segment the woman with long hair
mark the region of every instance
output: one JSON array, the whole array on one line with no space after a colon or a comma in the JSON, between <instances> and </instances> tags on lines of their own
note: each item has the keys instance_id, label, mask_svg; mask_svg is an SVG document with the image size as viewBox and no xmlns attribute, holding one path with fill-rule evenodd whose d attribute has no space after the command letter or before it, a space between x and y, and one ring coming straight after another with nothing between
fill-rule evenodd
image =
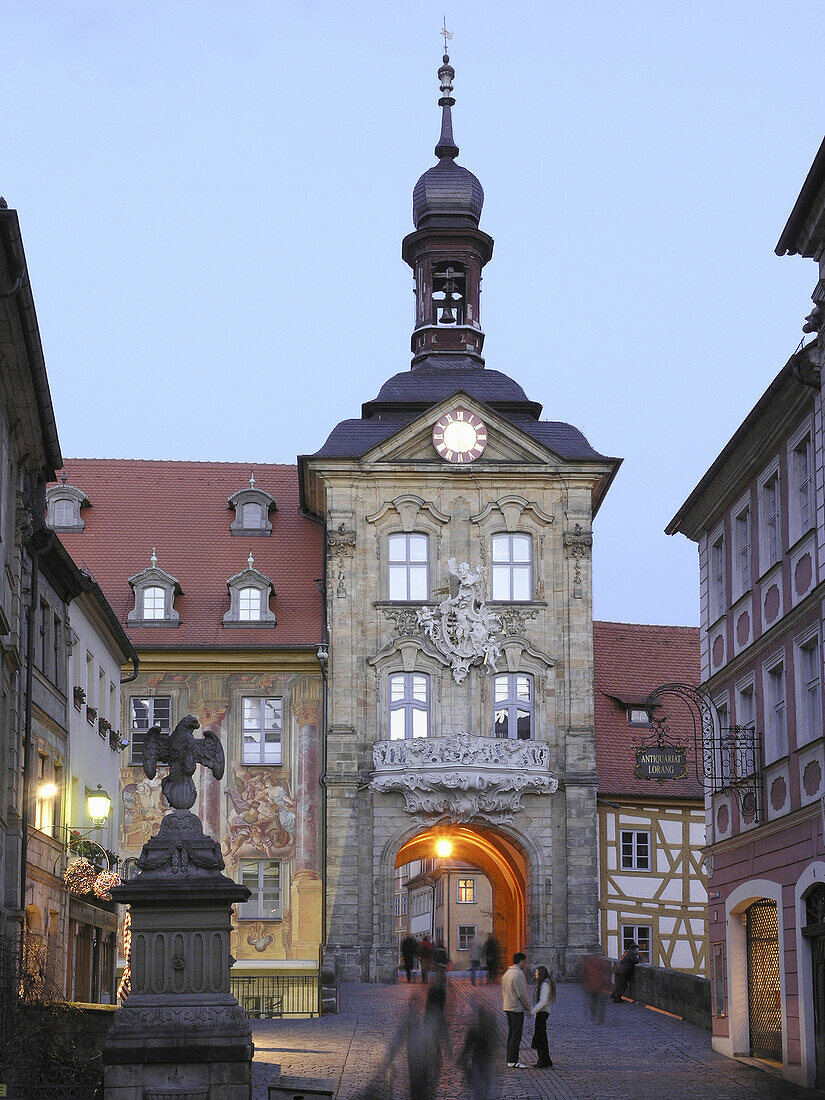
<instances>
[{"instance_id":1,"label":"woman with long hair","mask_svg":"<svg viewBox=\"0 0 825 1100\"><path fill-rule=\"evenodd\" d=\"M556 999L556 986L546 966L538 966L535 971L536 981L535 1003L531 1011L535 1021L535 1027L531 1046L537 1051L538 1058L536 1068L551 1068L553 1063L549 1055L547 1035L546 1029L550 1006Z\"/></svg>"}]
</instances>

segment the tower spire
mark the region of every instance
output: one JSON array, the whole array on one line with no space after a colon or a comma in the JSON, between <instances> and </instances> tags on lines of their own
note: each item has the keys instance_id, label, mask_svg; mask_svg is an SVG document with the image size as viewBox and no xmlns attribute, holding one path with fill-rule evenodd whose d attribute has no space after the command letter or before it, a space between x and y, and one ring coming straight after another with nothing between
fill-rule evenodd
<instances>
[{"instance_id":1,"label":"tower spire","mask_svg":"<svg viewBox=\"0 0 825 1100\"><path fill-rule=\"evenodd\" d=\"M435 148L435 155L441 159L447 158L455 159L459 153L459 149L454 140L452 125L451 109L455 104L455 100L452 94L455 71L451 65L449 55L445 51L442 64L438 71L441 94L438 102L442 109L442 118L440 138Z\"/></svg>"}]
</instances>

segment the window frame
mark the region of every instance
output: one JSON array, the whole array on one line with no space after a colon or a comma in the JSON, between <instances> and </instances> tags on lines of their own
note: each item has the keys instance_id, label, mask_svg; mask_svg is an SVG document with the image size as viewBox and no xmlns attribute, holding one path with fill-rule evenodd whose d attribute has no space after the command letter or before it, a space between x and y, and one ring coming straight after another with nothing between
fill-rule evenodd
<instances>
[{"instance_id":1,"label":"window frame","mask_svg":"<svg viewBox=\"0 0 825 1100\"><path fill-rule=\"evenodd\" d=\"M620 827L619 832L619 870L633 870L649 872L653 870L651 831L647 829L641 830L633 828L627 829ZM626 863L625 848L626 842L630 849ZM646 848L646 853L642 853L641 848ZM625 841L625 837L631 837L629 841ZM642 861L646 859L646 866ZM639 840L643 837L644 841Z\"/></svg>"},{"instance_id":2,"label":"window frame","mask_svg":"<svg viewBox=\"0 0 825 1100\"><path fill-rule=\"evenodd\" d=\"M432 710L432 690L429 673L417 670L409 672L396 670L389 673L387 677L387 713L388 717L387 740L402 740L425 739L430 737ZM393 713L404 712L404 737L393 737ZM426 733L415 736L415 712L424 712L426 717ZM415 687L414 680L417 676L424 680L425 694L424 702L415 698ZM404 681L403 698L393 701L393 681L400 678Z\"/></svg>"},{"instance_id":3,"label":"window frame","mask_svg":"<svg viewBox=\"0 0 825 1100\"><path fill-rule=\"evenodd\" d=\"M245 865L257 864L257 889L253 891L249 899L237 905L237 919L247 921L282 921L285 889L285 873L284 862L279 859L254 859L240 858L238 866L238 883L249 886L249 882L244 873ZM264 880L264 869L266 865L276 865L278 870L277 879L277 909L270 912L264 912L265 893ZM254 906L254 912L249 910Z\"/></svg>"},{"instance_id":4,"label":"window frame","mask_svg":"<svg viewBox=\"0 0 825 1100\"><path fill-rule=\"evenodd\" d=\"M456 883L456 904L476 904L477 899L476 894L476 881L475 877L458 877ZM471 896L462 897L462 892Z\"/></svg>"},{"instance_id":5,"label":"window frame","mask_svg":"<svg viewBox=\"0 0 825 1100\"><path fill-rule=\"evenodd\" d=\"M768 765L787 756L789 750L787 716L787 659L783 649L763 663L763 673L764 763ZM781 669L781 694L777 690L777 669Z\"/></svg>"},{"instance_id":6,"label":"window frame","mask_svg":"<svg viewBox=\"0 0 825 1100\"><path fill-rule=\"evenodd\" d=\"M653 925L626 924L622 923L621 928L621 953L623 954L631 942L635 942L639 948L640 962L650 964L653 956ZM647 939L647 948L643 948L642 943L643 939ZM647 935L639 935L643 930Z\"/></svg>"},{"instance_id":7,"label":"window frame","mask_svg":"<svg viewBox=\"0 0 825 1100\"><path fill-rule=\"evenodd\" d=\"M426 603L430 597L430 539L427 533L419 531L403 532L395 531L389 533L386 537L387 567L387 583L386 588L388 601L395 603ZM413 574L424 574L424 596L414 598L411 594L413 588L412 582ZM404 578L403 587L406 592L405 596L393 595L393 573L403 573ZM425 553L423 560L414 559L411 554L412 540L423 542ZM397 560L392 559L392 543L404 540L404 557Z\"/></svg>"},{"instance_id":8,"label":"window frame","mask_svg":"<svg viewBox=\"0 0 825 1100\"><path fill-rule=\"evenodd\" d=\"M496 739L505 740L535 740L535 684L533 674L526 672L494 673L492 687L492 704L493 708L491 736ZM518 711L526 711L528 715L529 733L528 737L521 737L518 730ZM506 735L500 735L497 731L497 712L503 709L507 711L506 721L507 731ZM526 702L518 696L518 679L527 680L529 691L529 698ZM497 684L505 678L507 682L507 697L502 700L497 699Z\"/></svg>"},{"instance_id":9,"label":"window frame","mask_svg":"<svg viewBox=\"0 0 825 1100\"><path fill-rule=\"evenodd\" d=\"M458 951L469 951L474 940L477 934L477 924L462 924L456 923L456 942ZM465 934L469 931L470 935ZM464 929L464 935L461 934Z\"/></svg>"},{"instance_id":10,"label":"window frame","mask_svg":"<svg viewBox=\"0 0 825 1100\"><path fill-rule=\"evenodd\" d=\"M144 734L154 725L159 725L164 732L171 732L173 715L172 710L173 699L171 695L131 695L129 699L129 765L141 767L143 758L143 744L146 737L136 737L135 734ZM148 707L147 724L145 728L135 726L135 712L134 705L135 701L151 704ZM155 713L157 702L167 702L169 714L166 720L168 724L164 725L162 720L157 720ZM135 753L139 748L139 758Z\"/></svg>"},{"instance_id":11,"label":"window frame","mask_svg":"<svg viewBox=\"0 0 825 1100\"><path fill-rule=\"evenodd\" d=\"M714 532L708 541L707 576L708 582L708 625L713 624L724 615L727 609L727 589L726 534L724 525L720 525Z\"/></svg>"},{"instance_id":12,"label":"window frame","mask_svg":"<svg viewBox=\"0 0 825 1100\"><path fill-rule=\"evenodd\" d=\"M788 494L788 521L790 546L794 545L814 526L816 517L815 467L814 458L814 439L812 418L808 417L800 426L788 442L787 452L789 489ZM806 476L801 477L797 456L804 450L807 470Z\"/></svg>"},{"instance_id":13,"label":"window frame","mask_svg":"<svg viewBox=\"0 0 825 1100\"><path fill-rule=\"evenodd\" d=\"M753 585L752 576L752 514L750 496L748 493L731 512L732 560L732 601L734 602L751 589Z\"/></svg>"},{"instance_id":14,"label":"window frame","mask_svg":"<svg viewBox=\"0 0 825 1100\"><path fill-rule=\"evenodd\" d=\"M490 584L491 602L502 603L533 603L535 593L534 572L534 540L531 533L523 531L493 533L490 537ZM528 556L526 561L517 560L514 555L514 539L524 539L528 548ZM527 595L523 597L515 597L516 576L525 572L527 577ZM496 559L496 544L500 545L507 539L507 557L503 559ZM507 575L507 595L503 594L499 579L505 570Z\"/></svg>"},{"instance_id":15,"label":"window frame","mask_svg":"<svg viewBox=\"0 0 825 1100\"><path fill-rule=\"evenodd\" d=\"M180 586L176 578L167 573L156 565L152 565L141 573L129 578L129 583L132 587L135 601L134 607L127 616L126 627L176 627L180 625L180 615L174 605L176 596L181 594ZM154 588L160 588L164 594L164 612L161 618L145 618L144 592Z\"/></svg>"},{"instance_id":16,"label":"window frame","mask_svg":"<svg viewBox=\"0 0 825 1100\"><path fill-rule=\"evenodd\" d=\"M815 625L794 639L794 673L796 704L796 748L807 745L823 736L822 715L822 653L819 627ZM811 651L814 653L812 670L809 666Z\"/></svg>"},{"instance_id":17,"label":"window frame","mask_svg":"<svg viewBox=\"0 0 825 1100\"><path fill-rule=\"evenodd\" d=\"M777 456L760 478L758 486L759 560L759 576L765 573L783 557L783 545L781 521L782 503L782 486L779 460ZM771 485L773 500L769 495Z\"/></svg>"},{"instance_id":18,"label":"window frame","mask_svg":"<svg viewBox=\"0 0 825 1100\"><path fill-rule=\"evenodd\" d=\"M240 701L240 713L241 763L245 766L257 766L268 767L283 766L284 717L284 696L267 696L243 695ZM280 726L276 731L279 735L277 743L277 760L270 760L264 759L266 752L266 733L274 730L267 730L265 726L265 715L266 705L276 702L280 704ZM247 745L246 734L253 727L247 727L247 705L250 701L260 703L259 710L260 724L256 730L263 736L257 743L259 751L258 758L253 760L247 752Z\"/></svg>"}]
</instances>

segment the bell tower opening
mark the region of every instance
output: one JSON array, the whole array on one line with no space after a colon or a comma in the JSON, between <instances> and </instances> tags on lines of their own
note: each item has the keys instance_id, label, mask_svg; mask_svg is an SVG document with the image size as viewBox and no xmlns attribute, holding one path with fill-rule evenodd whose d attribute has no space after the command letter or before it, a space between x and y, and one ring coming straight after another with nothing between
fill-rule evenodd
<instances>
[{"instance_id":1,"label":"bell tower opening","mask_svg":"<svg viewBox=\"0 0 825 1100\"><path fill-rule=\"evenodd\" d=\"M415 871L406 905L399 899L396 931L420 937L425 932L434 940L440 929L451 957L466 950L471 928L482 941L491 933L499 943L503 967L507 966L514 952L524 950L527 943L527 897L528 857L519 844L496 829L475 825L437 825L421 831L402 845L396 856L396 871L413 863ZM489 883L489 894L472 873L476 868Z\"/></svg>"}]
</instances>

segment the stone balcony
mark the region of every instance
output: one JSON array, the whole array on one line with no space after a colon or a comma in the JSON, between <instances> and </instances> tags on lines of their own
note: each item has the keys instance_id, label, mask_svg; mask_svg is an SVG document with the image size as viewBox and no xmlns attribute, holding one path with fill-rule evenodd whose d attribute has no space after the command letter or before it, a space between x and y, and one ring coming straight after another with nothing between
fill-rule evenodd
<instances>
[{"instance_id":1,"label":"stone balcony","mask_svg":"<svg viewBox=\"0 0 825 1100\"><path fill-rule=\"evenodd\" d=\"M549 795L558 789L558 781L549 771L549 746L543 741L486 738L463 732L448 738L427 738L377 742L373 748L373 769L370 786L377 793L399 792L404 795L407 812L423 825L445 819L455 823L466 823L476 819L499 823L511 822L521 807L522 795Z\"/></svg>"}]
</instances>

